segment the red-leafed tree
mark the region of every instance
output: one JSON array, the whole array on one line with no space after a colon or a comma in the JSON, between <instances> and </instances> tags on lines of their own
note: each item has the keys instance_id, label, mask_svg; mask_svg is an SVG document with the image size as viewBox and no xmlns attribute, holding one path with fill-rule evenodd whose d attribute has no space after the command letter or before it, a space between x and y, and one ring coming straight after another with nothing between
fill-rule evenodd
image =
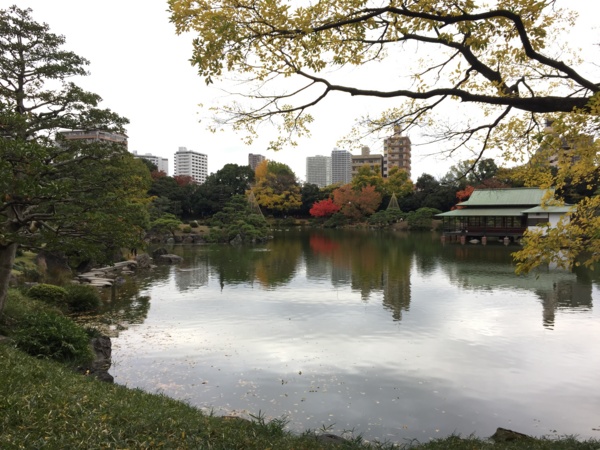
<instances>
[{"instance_id":1,"label":"red-leafed tree","mask_svg":"<svg viewBox=\"0 0 600 450\"><path fill-rule=\"evenodd\" d=\"M194 178L188 175L176 175L173 177L177 183L180 187L186 186L194 183Z\"/></svg>"},{"instance_id":2,"label":"red-leafed tree","mask_svg":"<svg viewBox=\"0 0 600 450\"><path fill-rule=\"evenodd\" d=\"M311 216L316 217L328 217L334 214L340 210L340 206L336 204L330 199L326 199L314 203L312 207L309 212Z\"/></svg>"},{"instance_id":3,"label":"red-leafed tree","mask_svg":"<svg viewBox=\"0 0 600 450\"><path fill-rule=\"evenodd\" d=\"M334 203L340 207L340 212L349 218L357 220L372 214L376 211L380 204L382 199L381 194L376 191L374 186L365 186L359 191L354 190L350 184L339 187L333 192L334 198Z\"/></svg>"},{"instance_id":4,"label":"red-leafed tree","mask_svg":"<svg viewBox=\"0 0 600 450\"><path fill-rule=\"evenodd\" d=\"M474 190L474 186L468 185L463 190L457 191L456 196L458 200L459 203L468 200ZM460 206L456 206L452 209L462 209L462 207Z\"/></svg>"},{"instance_id":5,"label":"red-leafed tree","mask_svg":"<svg viewBox=\"0 0 600 450\"><path fill-rule=\"evenodd\" d=\"M154 170L152 171L151 172L151 176L152 180L158 180L156 179L167 177L167 175L164 171Z\"/></svg>"}]
</instances>

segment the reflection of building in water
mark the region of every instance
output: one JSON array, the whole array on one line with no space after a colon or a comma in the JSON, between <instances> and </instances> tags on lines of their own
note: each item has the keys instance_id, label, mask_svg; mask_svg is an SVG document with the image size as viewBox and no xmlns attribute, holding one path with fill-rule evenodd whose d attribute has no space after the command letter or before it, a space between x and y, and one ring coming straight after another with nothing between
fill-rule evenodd
<instances>
[{"instance_id":1,"label":"reflection of building in water","mask_svg":"<svg viewBox=\"0 0 600 450\"><path fill-rule=\"evenodd\" d=\"M350 265L333 264L331 271L331 282L334 287L341 287L345 286L350 285L352 278L352 273Z\"/></svg>"},{"instance_id":2,"label":"reflection of building in water","mask_svg":"<svg viewBox=\"0 0 600 450\"><path fill-rule=\"evenodd\" d=\"M500 263L493 263L481 264L476 261L460 261L456 260L454 265L449 263L442 266L449 276L450 281L459 285L463 288L484 289L500 288L504 286L513 289L517 289L534 292L542 301L543 309L543 323L545 327L552 328L554 324L555 313L557 309L577 311L586 311L592 307L592 289L591 284L585 284L578 282L576 274L570 272L554 270L544 271L540 270L525 276L517 276L514 272L514 267L508 264Z\"/></svg>"},{"instance_id":3,"label":"reflection of building in water","mask_svg":"<svg viewBox=\"0 0 600 450\"><path fill-rule=\"evenodd\" d=\"M306 278L309 280L314 280L331 279L332 266L331 261L329 258L322 256L313 256L305 252L304 258L305 256Z\"/></svg>"},{"instance_id":4,"label":"reflection of building in water","mask_svg":"<svg viewBox=\"0 0 600 450\"><path fill-rule=\"evenodd\" d=\"M184 291L189 289L207 285L209 277L209 267L206 262L198 260L193 268L175 268L174 277L176 285L179 291Z\"/></svg>"},{"instance_id":5,"label":"reflection of building in water","mask_svg":"<svg viewBox=\"0 0 600 450\"><path fill-rule=\"evenodd\" d=\"M552 289L540 290L535 291L542 301L543 309L543 322L545 327L550 328L554 327L555 315L556 311L560 309L567 310L579 310L584 311L592 309L592 284L584 284L575 279L558 279L552 285Z\"/></svg>"},{"instance_id":6,"label":"reflection of building in water","mask_svg":"<svg viewBox=\"0 0 600 450\"><path fill-rule=\"evenodd\" d=\"M383 303L384 307L392 311L392 316L395 321L400 321L402 318L402 311L408 311L410 307L411 295L410 264L406 264L405 270L390 270L390 267L386 267L382 275L383 285Z\"/></svg>"}]
</instances>

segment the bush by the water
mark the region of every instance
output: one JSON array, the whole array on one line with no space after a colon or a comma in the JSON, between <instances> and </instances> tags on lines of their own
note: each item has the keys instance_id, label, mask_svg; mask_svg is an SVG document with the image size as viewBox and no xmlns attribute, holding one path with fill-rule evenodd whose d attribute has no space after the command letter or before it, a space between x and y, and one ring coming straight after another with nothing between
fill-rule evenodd
<instances>
[{"instance_id":1,"label":"bush by the water","mask_svg":"<svg viewBox=\"0 0 600 450\"><path fill-rule=\"evenodd\" d=\"M14 328L12 338L18 348L33 356L48 358L73 364L82 364L90 362L94 357L89 342L89 335L69 318L56 311L37 311L23 315Z\"/></svg>"},{"instance_id":2,"label":"bush by the water","mask_svg":"<svg viewBox=\"0 0 600 450\"><path fill-rule=\"evenodd\" d=\"M369 217L368 221L369 225L376 227L386 227L394 223L404 220L408 215L399 209L389 209L376 212L376 213Z\"/></svg>"},{"instance_id":3,"label":"bush by the water","mask_svg":"<svg viewBox=\"0 0 600 450\"><path fill-rule=\"evenodd\" d=\"M63 307L67 305L67 291L61 287L49 284L39 284L31 287L27 292L28 296L54 306Z\"/></svg>"},{"instance_id":4,"label":"bush by the water","mask_svg":"<svg viewBox=\"0 0 600 450\"><path fill-rule=\"evenodd\" d=\"M328 219L323 223L323 227L328 228L334 228L343 226L348 224L351 221L343 214L338 212L334 214Z\"/></svg>"},{"instance_id":5,"label":"bush by the water","mask_svg":"<svg viewBox=\"0 0 600 450\"><path fill-rule=\"evenodd\" d=\"M433 221L435 215L441 213L441 211L437 209L433 208L423 207L415 211L411 211L407 216L407 220L410 227L410 229L431 229Z\"/></svg>"},{"instance_id":6,"label":"bush by the water","mask_svg":"<svg viewBox=\"0 0 600 450\"><path fill-rule=\"evenodd\" d=\"M101 300L98 289L93 286L77 284L66 285L65 288L67 295L66 301L70 310L74 312L83 312L92 311L96 309L100 306Z\"/></svg>"}]
</instances>

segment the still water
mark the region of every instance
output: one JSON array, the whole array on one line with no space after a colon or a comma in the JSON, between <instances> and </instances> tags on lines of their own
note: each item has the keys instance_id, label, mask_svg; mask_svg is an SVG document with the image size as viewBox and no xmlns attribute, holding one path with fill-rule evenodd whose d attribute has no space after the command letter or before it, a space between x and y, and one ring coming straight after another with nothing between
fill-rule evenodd
<instances>
[{"instance_id":1,"label":"still water","mask_svg":"<svg viewBox=\"0 0 600 450\"><path fill-rule=\"evenodd\" d=\"M401 442L408 438L423 441L455 433L488 437L498 426L538 436L576 434L583 438L600 438L600 314L593 304L600 300L599 273L580 271L573 273L542 271L533 276L516 277L509 253L516 249L498 244L479 245L441 244L438 234L399 234L319 230L279 232L267 245L255 247L203 246L175 246L169 250L185 258L179 266L160 266L147 278L137 278L139 292L130 300L114 303L124 323L113 342L113 366L111 371L117 383L175 397L217 414L260 415L270 418L288 418L290 430L325 429L338 434L352 431L370 440Z\"/></svg>"}]
</instances>

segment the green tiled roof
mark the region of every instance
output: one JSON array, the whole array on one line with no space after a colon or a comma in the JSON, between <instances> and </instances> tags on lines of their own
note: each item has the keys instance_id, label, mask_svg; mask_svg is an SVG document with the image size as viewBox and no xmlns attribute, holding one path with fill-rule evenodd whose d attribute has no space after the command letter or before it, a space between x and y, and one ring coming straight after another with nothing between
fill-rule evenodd
<instances>
[{"instance_id":1,"label":"green tiled roof","mask_svg":"<svg viewBox=\"0 0 600 450\"><path fill-rule=\"evenodd\" d=\"M459 204L460 206L464 206L469 208L474 207L523 206L539 206L548 190L536 188L508 188L506 189L480 189L473 192L468 200Z\"/></svg>"},{"instance_id":2,"label":"green tiled roof","mask_svg":"<svg viewBox=\"0 0 600 450\"><path fill-rule=\"evenodd\" d=\"M556 206L539 206L529 209L522 211L527 214L536 213L558 213L563 214L569 212L573 212L575 208L574 205L568 205Z\"/></svg>"},{"instance_id":3,"label":"green tiled roof","mask_svg":"<svg viewBox=\"0 0 600 450\"><path fill-rule=\"evenodd\" d=\"M436 215L436 217L463 217L488 216L510 216L519 217L523 216L523 208L470 208L468 209L458 209L442 213Z\"/></svg>"}]
</instances>

